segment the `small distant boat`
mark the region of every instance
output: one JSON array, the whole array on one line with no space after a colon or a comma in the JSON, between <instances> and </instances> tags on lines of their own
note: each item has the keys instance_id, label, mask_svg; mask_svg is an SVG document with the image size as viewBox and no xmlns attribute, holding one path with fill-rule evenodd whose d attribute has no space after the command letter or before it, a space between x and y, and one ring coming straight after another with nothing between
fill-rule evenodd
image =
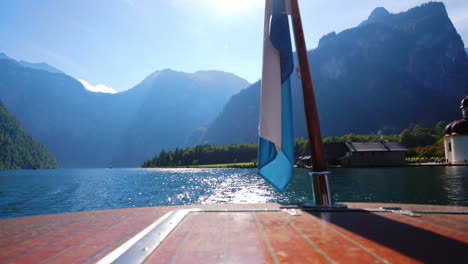
<instances>
[{"instance_id":1,"label":"small distant boat","mask_svg":"<svg viewBox=\"0 0 468 264\"><path fill-rule=\"evenodd\" d=\"M112 169L113 167L112 166L108 166L108 169Z\"/></svg>"}]
</instances>

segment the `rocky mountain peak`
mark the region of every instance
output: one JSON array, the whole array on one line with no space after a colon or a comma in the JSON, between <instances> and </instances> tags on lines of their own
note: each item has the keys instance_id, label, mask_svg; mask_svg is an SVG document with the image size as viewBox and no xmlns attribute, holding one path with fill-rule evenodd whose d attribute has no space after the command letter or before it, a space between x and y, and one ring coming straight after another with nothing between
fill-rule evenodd
<instances>
[{"instance_id":1,"label":"rocky mountain peak","mask_svg":"<svg viewBox=\"0 0 468 264\"><path fill-rule=\"evenodd\" d=\"M390 13L383 7L378 7L373 10L368 18L369 21L372 21L379 20L386 17L390 15Z\"/></svg>"}]
</instances>

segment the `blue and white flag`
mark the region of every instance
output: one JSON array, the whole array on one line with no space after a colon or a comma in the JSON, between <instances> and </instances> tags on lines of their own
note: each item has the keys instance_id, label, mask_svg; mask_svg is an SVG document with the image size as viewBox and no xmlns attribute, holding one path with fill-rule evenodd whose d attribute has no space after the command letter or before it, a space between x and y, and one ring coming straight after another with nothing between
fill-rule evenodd
<instances>
[{"instance_id":1,"label":"blue and white flag","mask_svg":"<svg viewBox=\"0 0 468 264\"><path fill-rule=\"evenodd\" d=\"M288 9L286 5L286 0L266 0L264 35L263 60L261 95L260 120L259 129L259 143L258 162L259 174L280 190L284 190L292 178L293 174L294 151L291 101L290 78L294 66L293 62L291 41L288 16Z\"/></svg>"}]
</instances>

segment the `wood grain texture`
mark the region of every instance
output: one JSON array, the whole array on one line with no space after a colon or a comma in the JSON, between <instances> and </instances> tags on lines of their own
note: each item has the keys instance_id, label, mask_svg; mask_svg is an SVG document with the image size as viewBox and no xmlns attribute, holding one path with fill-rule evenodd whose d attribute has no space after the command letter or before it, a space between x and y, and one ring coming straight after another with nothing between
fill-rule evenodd
<instances>
[{"instance_id":1,"label":"wood grain texture","mask_svg":"<svg viewBox=\"0 0 468 264\"><path fill-rule=\"evenodd\" d=\"M432 214L424 214L420 217L411 217L388 213L345 212L304 212L298 217L281 212L194 212L189 214L147 259L146 263L468 263L468 215ZM175 209L196 208L279 208L279 204L228 204L224 205L203 205L121 209L35 216L7 219L0 219L0 263L92 263L96 262L166 213ZM468 210L468 208L425 205L399 205L405 209L436 210ZM384 204L346 203L353 208L377 208Z\"/></svg>"}]
</instances>

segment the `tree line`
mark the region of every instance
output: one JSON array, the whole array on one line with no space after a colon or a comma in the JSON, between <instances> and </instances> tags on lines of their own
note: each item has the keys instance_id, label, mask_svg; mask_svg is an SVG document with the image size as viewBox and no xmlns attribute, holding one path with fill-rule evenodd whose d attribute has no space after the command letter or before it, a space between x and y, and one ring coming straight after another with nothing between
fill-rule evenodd
<instances>
[{"instance_id":1,"label":"tree line","mask_svg":"<svg viewBox=\"0 0 468 264\"><path fill-rule=\"evenodd\" d=\"M221 146L213 145L199 145L183 149L176 148L174 151L167 151L163 150L153 158L144 162L142 167L158 167L187 166L207 164L222 164L226 163L257 162L257 156L258 144L234 144ZM380 135L372 133L367 135L363 135L349 134L340 136L324 137L324 143L343 142L349 141L358 142L377 142L380 140L396 141L401 143L410 149L407 154L408 157L444 157L443 140L445 121L440 121L432 128L428 128L417 124L411 125L398 134L386 135ZM294 139L295 157L310 155L309 144L308 139L302 138Z\"/></svg>"},{"instance_id":2,"label":"tree line","mask_svg":"<svg viewBox=\"0 0 468 264\"><path fill-rule=\"evenodd\" d=\"M199 145L183 149L176 148L174 151L167 151L163 150L151 160L145 161L142 167L154 167L177 166L183 166L205 164L212 164L244 162L248 162L255 161L257 153L257 144L238 144L236 145L225 145L221 146L213 145Z\"/></svg>"}]
</instances>

